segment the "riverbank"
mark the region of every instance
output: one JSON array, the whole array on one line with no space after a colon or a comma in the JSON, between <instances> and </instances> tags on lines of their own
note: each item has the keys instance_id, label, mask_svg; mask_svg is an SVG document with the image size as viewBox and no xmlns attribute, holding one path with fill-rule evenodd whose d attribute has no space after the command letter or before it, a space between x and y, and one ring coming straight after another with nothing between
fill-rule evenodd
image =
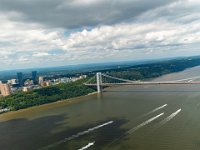
<instances>
[{"instance_id":1,"label":"riverbank","mask_svg":"<svg viewBox=\"0 0 200 150\"><path fill-rule=\"evenodd\" d=\"M85 101L86 101L88 96L94 96L98 94L97 92L93 92L91 93L90 93L86 95L81 96L68 99L65 99L54 102L41 105L29 107L29 108L22 109L14 111L9 111L2 113L0 113L1 121L6 121L10 119L9 116L12 116L13 118L13 114L15 117L15 114L23 114L28 111L32 111L34 112L39 110L37 109L41 109L46 110L53 108L60 107L63 105L70 105L78 103Z\"/></svg>"}]
</instances>

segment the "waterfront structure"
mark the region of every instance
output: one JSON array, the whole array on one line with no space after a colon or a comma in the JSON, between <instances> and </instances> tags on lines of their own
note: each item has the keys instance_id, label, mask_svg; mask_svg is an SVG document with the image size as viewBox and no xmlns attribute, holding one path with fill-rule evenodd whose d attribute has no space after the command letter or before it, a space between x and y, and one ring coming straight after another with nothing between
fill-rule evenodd
<instances>
[{"instance_id":1,"label":"waterfront structure","mask_svg":"<svg viewBox=\"0 0 200 150\"><path fill-rule=\"evenodd\" d=\"M139 81L141 80L136 81L124 79L112 76L99 72L97 72L96 75L96 83L90 83L92 78L85 83L84 84L88 86L96 86L97 88L98 93L101 93L102 91L102 87L123 86L121 85L133 85L137 86L142 85L185 85L200 84L200 81L194 81L192 80L200 79L200 76L193 77L184 79L169 81L161 81L157 82L151 81Z\"/></svg>"},{"instance_id":2,"label":"waterfront structure","mask_svg":"<svg viewBox=\"0 0 200 150\"><path fill-rule=\"evenodd\" d=\"M23 73L22 72L18 72L17 75L17 80L20 87L23 87L24 84L23 79Z\"/></svg>"},{"instance_id":3,"label":"waterfront structure","mask_svg":"<svg viewBox=\"0 0 200 150\"><path fill-rule=\"evenodd\" d=\"M37 83L37 71L32 71L32 76L33 84L36 85Z\"/></svg>"},{"instance_id":4,"label":"waterfront structure","mask_svg":"<svg viewBox=\"0 0 200 150\"><path fill-rule=\"evenodd\" d=\"M101 71L100 73L99 71L96 75L97 85L97 92L100 93L101 91L102 77Z\"/></svg>"},{"instance_id":5,"label":"waterfront structure","mask_svg":"<svg viewBox=\"0 0 200 150\"><path fill-rule=\"evenodd\" d=\"M9 85L7 84L2 84L1 82L0 87L0 91L2 96L7 96L11 94L11 89Z\"/></svg>"}]
</instances>

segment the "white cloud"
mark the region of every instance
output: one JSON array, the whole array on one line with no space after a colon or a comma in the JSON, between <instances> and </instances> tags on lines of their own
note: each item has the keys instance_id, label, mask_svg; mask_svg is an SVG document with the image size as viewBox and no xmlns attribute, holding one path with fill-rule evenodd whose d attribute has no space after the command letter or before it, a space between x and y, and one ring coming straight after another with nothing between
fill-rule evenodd
<instances>
[{"instance_id":1,"label":"white cloud","mask_svg":"<svg viewBox=\"0 0 200 150\"><path fill-rule=\"evenodd\" d=\"M16 60L20 63L25 63L29 62L29 59L25 57L21 57Z\"/></svg>"},{"instance_id":2,"label":"white cloud","mask_svg":"<svg viewBox=\"0 0 200 150\"><path fill-rule=\"evenodd\" d=\"M67 30L72 34L67 35L66 33L66 29L60 28L50 28L40 24L32 22L26 23L22 21L12 20L13 16L23 17L23 14L11 11L10 13L5 14L0 11L0 60L2 64L2 70L7 67L14 68L24 64L23 67L40 66L42 61L44 65L62 65L79 63L96 62L123 60L132 60L139 59L167 57L185 55L200 54L198 47L200 43L200 14L196 7L200 5L194 0L184 0L153 9L139 15L135 18L125 22L124 21L111 25L101 25L93 27L90 30L86 29L80 31L72 30ZM89 8L90 3L96 3L101 1L90 0L82 1L76 0L75 3L86 3ZM65 52L55 54L49 53L53 50L60 50Z\"/></svg>"},{"instance_id":3,"label":"white cloud","mask_svg":"<svg viewBox=\"0 0 200 150\"><path fill-rule=\"evenodd\" d=\"M40 57L49 56L49 54L45 52L36 52L38 53L34 53L33 56L36 57Z\"/></svg>"},{"instance_id":4,"label":"white cloud","mask_svg":"<svg viewBox=\"0 0 200 150\"><path fill-rule=\"evenodd\" d=\"M102 0L75 0L72 2L72 6L73 4L76 5L89 5L102 2Z\"/></svg>"}]
</instances>

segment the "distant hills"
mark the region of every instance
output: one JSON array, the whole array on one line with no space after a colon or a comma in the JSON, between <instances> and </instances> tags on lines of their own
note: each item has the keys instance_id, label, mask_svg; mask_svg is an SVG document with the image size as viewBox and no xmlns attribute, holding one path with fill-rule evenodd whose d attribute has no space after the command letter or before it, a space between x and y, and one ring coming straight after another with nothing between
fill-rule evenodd
<instances>
[{"instance_id":1,"label":"distant hills","mask_svg":"<svg viewBox=\"0 0 200 150\"><path fill-rule=\"evenodd\" d=\"M130 61L112 62L102 63L84 64L75 65L63 66L54 67L42 68L36 68L24 69L20 69L4 71L0 71L0 80L5 80L13 78L17 77L16 76L17 72L22 72L25 74L29 75L31 72L36 70L41 75L46 75L65 74L73 74L80 73L91 72L101 70L106 70L113 69L130 67L144 64L148 64L165 61L175 60L179 60L184 59L182 60L189 59L200 59L200 56L192 56L190 57L181 57L169 58L159 59L153 60L153 59L137 61Z\"/></svg>"}]
</instances>

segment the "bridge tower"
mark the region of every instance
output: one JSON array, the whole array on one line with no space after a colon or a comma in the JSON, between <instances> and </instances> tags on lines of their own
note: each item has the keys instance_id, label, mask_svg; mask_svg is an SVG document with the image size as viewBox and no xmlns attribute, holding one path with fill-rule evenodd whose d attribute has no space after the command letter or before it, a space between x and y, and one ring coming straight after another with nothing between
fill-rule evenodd
<instances>
[{"instance_id":1,"label":"bridge tower","mask_svg":"<svg viewBox=\"0 0 200 150\"><path fill-rule=\"evenodd\" d=\"M102 76L101 72L97 72L96 74L97 88L97 92L100 93L102 92L101 86L102 82Z\"/></svg>"}]
</instances>

